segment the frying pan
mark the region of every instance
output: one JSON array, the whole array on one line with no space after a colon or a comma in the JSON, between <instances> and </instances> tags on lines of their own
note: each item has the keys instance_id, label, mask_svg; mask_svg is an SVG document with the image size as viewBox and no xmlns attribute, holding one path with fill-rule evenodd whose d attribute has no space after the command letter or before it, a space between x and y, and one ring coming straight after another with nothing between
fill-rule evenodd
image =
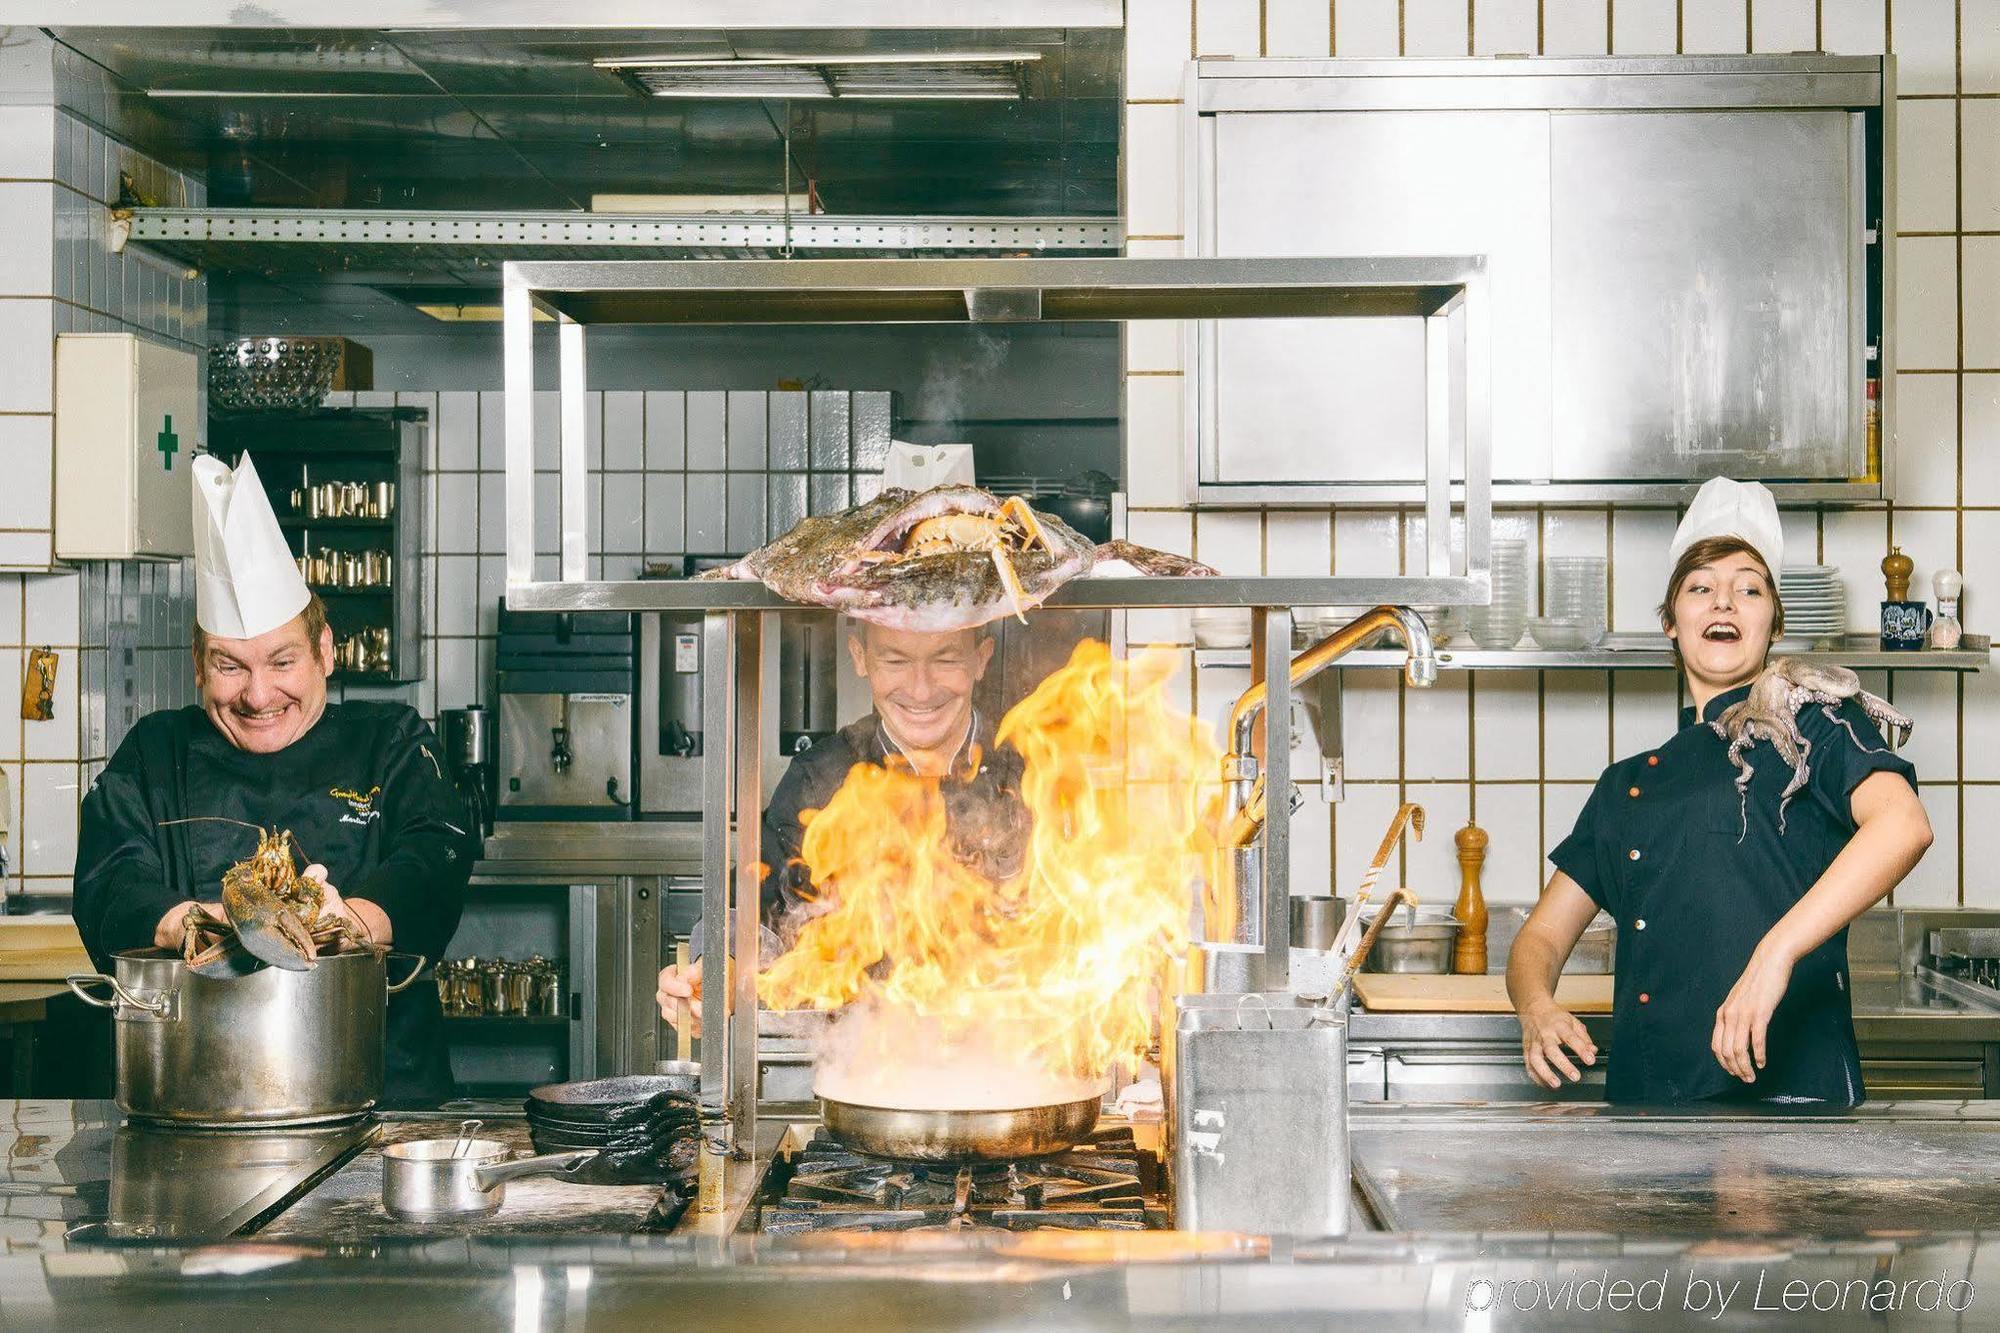
<instances>
[{"instance_id":1,"label":"frying pan","mask_svg":"<svg viewBox=\"0 0 2000 1333\"><path fill-rule=\"evenodd\" d=\"M1089 1136L1098 1121L1102 1098L1095 1096L1083 1100L1033 1107L997 1110L926 1110L872 1107L821 1097L824 1124L831 1135L853 1151L867 1155L926 1162L959 1162L1015 1159L1050 1155L1072 1148Z\"/></svg>"},{"instance_id":2,"label":"frying pan","mask_svg":"<svg viewBox=\"0 0 2000 1333\"><path fill-rule=\"evenodd\" d=\"M630 1075L541 1086L531 1090L524 1106L530 1118L586 1125L630 1124L654 1118L673 1095L691 1101L686 1079L678 1075Z\"/></svg>"}]
</instances>

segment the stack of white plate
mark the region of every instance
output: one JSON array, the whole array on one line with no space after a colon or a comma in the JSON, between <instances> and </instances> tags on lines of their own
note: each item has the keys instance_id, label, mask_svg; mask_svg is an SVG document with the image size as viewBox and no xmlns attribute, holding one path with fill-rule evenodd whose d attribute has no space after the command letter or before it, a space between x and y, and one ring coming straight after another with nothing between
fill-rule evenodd
<instances>
[{"instance_id":1,"label":"stack of white plate","mask_svg":"<svg viewBox=\"0 0 2000 1333\"><path fill-rule=\"evenodd\" d=\"M1818 639L1842 635L1846 630L1846 592L1837 567L1810 565L1783 567L1779 591L1785 609L1785 637Z\"/></svg>"}]
</instances>

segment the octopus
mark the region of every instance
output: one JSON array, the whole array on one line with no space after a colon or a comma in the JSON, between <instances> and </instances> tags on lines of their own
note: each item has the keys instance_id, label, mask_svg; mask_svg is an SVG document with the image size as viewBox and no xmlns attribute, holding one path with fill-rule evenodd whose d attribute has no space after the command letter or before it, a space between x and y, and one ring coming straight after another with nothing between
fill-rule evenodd
<instances>
[{"instance_id":1,"label":"octopus","mask_svg":"<svg viewBox=\"0 0 2000 1333\"><path fill-rule=\"evenodd\" d=\"M1795 658L1780 658L1768 665L1751 686L1748 696L1708 724L1728 745L1728 757L1736 770L1742 825L1739 842L1747 835L1747 793L1755 770L1744 756L1759 740L1769 740L1782 760L1792 768L1792 776L1780 799L1778 831L1784 833L1787 803L1809 780L1812 745L1800 731L1796 718L1805 707L1816 706L1864 752L1880 752L1880 747L1868 745L1839 711L1845 700L1856 699L1869 719L1889 729L1898 748L1913 730L1913 721L1886 701L1862 689L1857 674L1841 666L1818 664Z\"/></svg>"}]
</instances>

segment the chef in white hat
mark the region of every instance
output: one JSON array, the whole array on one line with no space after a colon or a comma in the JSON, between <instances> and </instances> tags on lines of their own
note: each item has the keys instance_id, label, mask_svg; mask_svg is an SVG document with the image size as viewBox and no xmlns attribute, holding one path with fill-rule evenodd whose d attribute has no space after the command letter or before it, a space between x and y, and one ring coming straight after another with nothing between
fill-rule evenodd
<instances>
[{"instance_id":1,"label":"chef in white hat","mask_svg":"<svg viewBox=\"0 0 2000 1333\"><path fill-rule=\"evenodd\" d=\"M1932 840L1911 765L1891 752L1856 699L1827 710L1815 704L1771 721L1793 727L1809 746L1803 788L1788 794L1796 770L1767 737L1741 753L1752 774L1743 790L1717 723L1727 709L1747 700L1785 623L1778 589L1785 537L1768 488L1718 477L1702 486L1669 546L1671 569L1658 615L1678 658L1687 699L1678 730L1655 747L1614 763L1599 779L1568 837L1549 854L1556 869L1510 952L1507 984L1522 1027L1524 1063L1536 1081L1555 1090L1580 1084L1603 1038L1555 1002L1556 977L1577 940L1600 910L1615 918L1618 934L1609 1060L1601 1096L1620 1102L1754 1101L1852 1106L1866 1096L1853 1032L1845 946L1847 923L1885 896L1914 866Z\"/></svg>"},{"instance_id":2,"label":"chef in white hat","mask_svg":"<svg viewBox=\"0 0 2000 1333\"><path fill-rule=\"evenodd\" d=\"M102 971L117 951L150 946L181 950L194 905L219 918L223 872L255 851L259 829L289 831L310 875L325 885L321 913L341 918L354 936L435 960L456 928L476 845L426 722L408 705L328 701L335 645L325 606L304 580L248 454L232 469L210 456L193 459L197 602L192 656L199 705L149 714L133 727L83 800L75 883L75 917L84 942ZM418 1103L449 1098L453 1091L435 987L423 984L391 997L384 1100ZM298 948L279 933L246 928L215 970L307 965Z\"/></svg>"}]
</instances>

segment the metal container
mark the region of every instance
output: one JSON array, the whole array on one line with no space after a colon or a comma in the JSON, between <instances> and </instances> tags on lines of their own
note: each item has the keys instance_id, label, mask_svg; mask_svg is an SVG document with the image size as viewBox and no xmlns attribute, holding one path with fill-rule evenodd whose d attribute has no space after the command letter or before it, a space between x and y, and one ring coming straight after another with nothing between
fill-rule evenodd
<instances>
[{"instance_id":1,"label":"metal container","mask_svg":"<svg viewBox=\"0 0 2000 1333\"><path fill-rule=\"evenodd\" d=\"M1171 1143L1173 1223L1176 1229L1321 1236L1346 1234L1349 1222L1350 1162L1347 1120L1347 1031L1345 1006L1320 1006L1286 993L1189 994L1178 998L1170 1077L1166 1082Z\"/></svg>"},{"instance_id":2,"label":"metal container","mask_svg":"<svg viewBox=\"0 0 2000 1333\"><path fill-rule=\"evenodd\" d=\"M1446 912L1419 913L1413 924L1405 913L1395 917L1381 929L1363 964L1362 970L1375 973L1450 974L1453 969L1453 957L1462 924ZM1375 918L1371 916L1364 919L1364 924L1372 924Z\"/></svg>"},{"instance_id":3,"label":"metal container","mask_svg":"<svg viewBox=\"0 0 2000 1333\"><path fill-rule=\"evenodd\" d=\"M1337 897L1295 895L1290 900L1291 931L1290 942L1292 947L1323 951L1331 949L1346 914L1346 901Z\"/></svg>"},{"instance_id":4,"label":"metal container","mask_svg":"<svg viewBox=\"0 0 2000 1333\"><path fill-rule=\"evenodd\" d=\"M131 1117L190 1125L219 1127L296 1125L347 1118L368 1111L380 1097L383 1082L386 997L417 981L426 960L416 958L407 978L388 985L386 959L365 950L324 956L311 969L296 972L267 967L240 977L217 979L197 976L170 950L124 950L114 957L114 975L80 974L66 978L71 990L87 1003L113 1011L117 1107ZM109 1000L93 993L97 985L111 989Z\"/></svg>"},{"instance_id":5,"label":"metal container","mask_svg":"<svg viewBox=\"0 0 2000 1333\"><path fill-rule=\"evenodd\" d=\"M497 1140L445 1138L395 1143L382 1149L384 1209L404 1221L430 1221L491 1216L504 1202L505 1182L523 1176L567 1173L598 1157L598 1150L592 1149L506 1160L507 1146Z\"/></svg>"}]
</instances>

